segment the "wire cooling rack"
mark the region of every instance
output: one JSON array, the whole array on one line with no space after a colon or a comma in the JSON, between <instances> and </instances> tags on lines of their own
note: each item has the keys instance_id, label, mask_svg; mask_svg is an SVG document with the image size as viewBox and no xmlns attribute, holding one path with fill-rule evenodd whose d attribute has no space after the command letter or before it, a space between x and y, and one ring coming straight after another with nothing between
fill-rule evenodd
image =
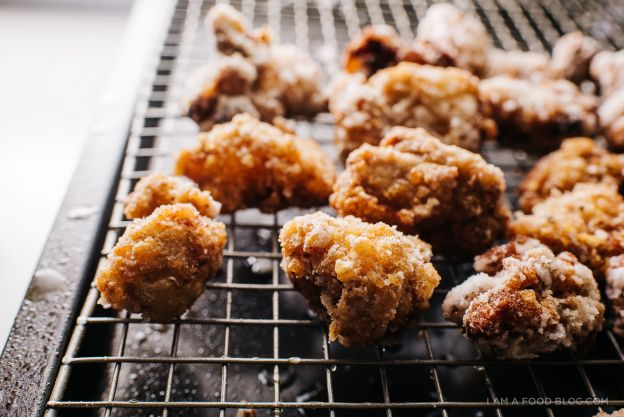
<instances>
[{"instance_id":1,"label":"wire cooling rack","mask_svg":"<svg viewBox=\"0 0 624 417\"><path fill-rule=\"evenodd\" d=\"M258 415L349 416L589 416L624 406L624 356L622 344L608 329L600 333L594 349L582 358L565 351L533 361L496 361L482 358L473 345L462 337L456 326L443 320L439 309L446 292L472 273L471 266L437 257L433 261L443 279L423 320L405 336L400 345L352 350L328 343L326 331L279 269L278 230L288 219L308 211L289 209L270 216L251 209L220 217L226 223L229 237L221 273L207 285L205 293L181 319L167 323L146 323L137 316L105 310L97 304L98 292L92 284L77 318L47 406L46 416L89 415L116 416L222 416L247 415L242 410L255 408ZM179 0L173 13L154 69L146 74L144 89L137 104L108 227L99 266L129 222L122 215L123 200L139 178L154 171L170 172L177 149L196 143L196 125L180 116L179 101L181 90L189 71L210 59L211 53L202 19L211 2ZM341 48L364 24L390 23L409 40L430 2L411 0L320 0L316 1L244 0L231 2L256 26L268 24L283 42L291 42L308 51L331 73L336 70ZM533 2L528 0L476 0L457 3L482 19L499 48L548 51L559 35L580 28L613 49L622 47L624 13L615 0L598 3L577 0ZM524 153L486 144L483 155L506 172L509 204L515 207L515 187L534 160ZM331 154L332 118L324 113L311 122L298 121L299 134L317 139Z\"/></svg>"}]
</instances>

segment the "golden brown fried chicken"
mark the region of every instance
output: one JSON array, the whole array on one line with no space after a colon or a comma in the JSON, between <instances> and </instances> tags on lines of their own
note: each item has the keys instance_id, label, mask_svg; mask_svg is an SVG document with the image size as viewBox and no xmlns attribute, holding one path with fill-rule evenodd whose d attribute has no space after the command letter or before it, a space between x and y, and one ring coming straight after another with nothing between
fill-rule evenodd
<instances>
[{"instance_id":1,"label":"golden brown fried chicken","mask_svg":"<svg viewBox=\"0 0 624 417\"><path fill-rule=\"evenodd\" d=\"M600 93L603 97L607 97L624 86L624 50L615 52L609 51L602 51L596 54L593 58L590 65L590 75L599 87Z\"/></svg>"},{"instance_id":2,"label":"golden brown fried chicken","mask_svg":"<svg viewBox=\"0 0 624 417\"><path fill-rule=\"evenodd\" d=\"M190 203L198 210L201 215L213 218L217 217L221 208L221 204L213 199L209 191L201 191L195 183L187 178L169 176L159 173L155 173L142 178L136 185L133 192L129 194L124 206L124 213L128 219L140 218L147 216L160 206L169 204L180 203Z\"/></svg>"},{"instance_id":3,"label":"golden brown fried chicken","mask_svg":"<svg viewBox=\"0 0 624 417\"><path fill-rule=\"evenodd\" d=\"M501 141L532 151L543 151L555 149L564 137L577 136L591 136L597 130L597 117L595 113L597 102L595 97L582 93L577 86L565 80L535 82L502 76L498 76L481 81L479 88L484 114L497 122Z\"/></svg>"},{"instance_id":4,"label":"golden brown fried chicken","mask_svg":"<svg viewBox=\"0 0 624 417\"><path fill-rule=\"evenodd\" d=\"M534 205L550 196L555 191L569 191L578 183L584 182L591 183L609 183L618 186L624 182L624 156L611 153L602 148L593 139L581 137L566 139L562 144L560 149L542 158L528 173L519 187L520 198L519 203L522 210L529 213Z\"/></svg>"},{"instance_id":5,"label":"golden brown fried chicken","mask_svg":"<svg viewBox=\"0 0 624 417\"><path fill-rule=\"evenodd\" d=\"M425 15L418 25L415 46L418 51L425 44L425 49L431 49L438 52L439 57L444 57L443 61L447 61L449 65L458 67L479 75L484 71L486 65L488 52L492 46L492 41L484 25L475 17L462 11L447 2L429 7ZM436 62L426 61L432 64L438 64Z\"/></svg>"},{"instance_id":6,"label":"golden brown fried chicken","mask_svg":"<svg viewBox=\"0 0 624 417\"><path fill-rule=\"evenodd\" d=\"M624 409L619 409L621 410L614 411L613 413L609 414L605 412L601 412L595 415L594 417L624 417Z\"/></svg>"},{"instance_id":7,"label":"golden brown fried chicken","mask_svg":"<svg viewBox=\"0 0 624 417\"><path fill-rule=\"evenodd\" d=\"M489 164L479 155L455 146L445 144L424 130L395 127L387 134L379 146L364 145L352 152L347 160L345 171L338 178L329 202L339 215L353 215L370 222L382 221L392 225L407 233L416 233L432 245L436 251L457 255L473 255L490 246L496 238L504 237L510 214L503 201L505 186L503 174L499 168Z\"/></svg>"},{"instance_id":8,"label":"golden brown fried chicken","mask_svg":"<svg viewBox=\"0 0 624 417\"><path fill-rule=\"evenodd\" d=\"M423 127L440 136L443 142L460 146L474 151L479 148L482 123L481 113L479 108L477 79L468 72L454 68L443 68L404 62L395 66L379 71L366 81L363 77L347 77L335 88L331 98L330 109L336 120L335 140L340 149L343 158L363 143L378 144L387 130L394 126Z\"/></svg>"},{"instance_id":9,"label":"golden brown fried chicken","mask_svg":"<svg viewBox=\"0 0 624 417\"><path fill-rule=\"evenodd\" d=\"M515 221L511 225L511 232L517 236L523 235L536 238L556 252L569 251L576 255L582 263L590 267L598 278L603 278L609 257L624 254L624 198L619 194L616 185L602 183L592 184L580 183L571 190L558 195L554 195L535 205L532 210L532 214L517 213Z\"/></svg>"},{"instance_id":10,"label":"golden brown fried chicken","mask_svg":"<svg viewBox=\"0 0 624 417\"><path fill-rule=\"evenodd\" d=\"M588 78L590 63L592 59L601 49L600 44L594 39L579 31L575 31L567 34L558 39L553 49L550 67L551 76L556 79L563 78L571 81L577 84Z\"/></svg>"},{"instance_id":11,"label":"golden brown fried chicken","mask_svg":"<svg viewBox=\"0 0 624 417\"><path fill-rule=\"evenodd\" d=\"M369 224L351 216L335 219L321 212L295 218L285 224L280 234L283 258L282 266L295 288L301 292L318 315L329 323L329 336L331 341L338 340L343 346L355 346L371 344L401 333L429 306L429 300L440 280L438 273L430 262L431 252L429 245L414 236L406 236L384 223Z\"/></svg>"},{"instance_id":12,"label":"golden brown fried chicken","mask_svg":"<svg viewBox=\"0 0 624 417\"><path fill-rule=\"evenodd\" d=\"M624 337L624 255L619 255L608 260L605 276L606 286L606 294L611 303L611 307L615 316L613 331L620 336Z\"/></svg>"},{"instance_id":13,"label":"golden brown fried chicken","mask_svg":"<svg viewBox=\"0 0 624 417\"><path fill-rule=\"evenodd\" d=\"M200 125L201 130L209 130L214 124L229 121L235 114L247 112L264 121L271 122L278 117L311 116L326 109L326 97L323 91L324 75L319 65L308 55L291 45L278 45L272 43L270 33L265 29L253 32L248 30L241 14L229 5L218 4L208 12L207 22L215 36L217 49L223 56L218 60L199 69L189 78L183 99L184 104L188 105L187 114Z\"/></svg>"},{"instance_id":14,"label":"golden brown fried chicken","mask_svg":"<svg viewBox=\"0 0 624 417\"><path fill-rule=\"evenodd\" d=\"M201 294L208 279L212 277L221 266L223 249L226 241L225 226L219 222L200 215L193 205L180 203L158 207L149 217L134 220L112 250L104 267L97 276L97 287L101 294L103 302L118 310L125 309L132 313L141 313L144 318L157 321L173 319L183 314Z\"/></svg>"},{"instance_id":15,"label":"golden brown fried chicken","mask_svg":"<svg viewBox=\"0 0 624 417\"><path fill-rule=\"evenodd\" d=\"M488 52L488 59L486 67L483 74L484 78L489 78L500 75L515 78L537 80L548 78L550 60L547 54L536 52L528 52L516 50L508 51L497 49L493 49Z\"/></svg>"},{"instance_id":16,"label":"golden brown fried chicken","mask_svg":"<svg viewBox=\"0 0 624 417\"><path fill-rule=\"evenodd\" d=\"M608 142L610 147L619 151L624 150L624 88L621 88L610 95L603 101L598 109L598 114L602 131Z\"/></svg>"},{"instance_id":17,"label":"golden brown fried chicken","mask_svg":"<svg viewBox=\"0 0 624 417\"><path fill-rule=\"evenodd\" d=\"M298 137L269 124L261 122L247 114L241 114L234 117L231 122L215 126L211 131L200 135L197 148L181 152L176 162L175 173L186 176L197 182L202 190L210 191L214 198L221 202L225 213L230 213L238 209L256 207L265 212L272 212L292 206L305 207L325 205L331 192L335 176L335 168L331 159L315 141Z\"/></svg>"},{"instance_id":18,"label":"golden brown fried chicken","mask_svg":"<svg viewBox=\"0 0 624 417\"><path fill-rule=\"evenodd\" d=\"M483 254L481 259L492 258L485 261L489 273L478 273L451 290L444 301L442 308L444 317L464 327L465 335L474 341L484 353L502 358L514 359L529 358L562 349L577 350L591 345L604 320L604 306L601 302L599 289L590 269L580 263L572 253L564 252L555 256L551 250L534 240L525 240L517 244L513 242L501 248L492 248L493 254Z\"/></svg>"}]
</instances>

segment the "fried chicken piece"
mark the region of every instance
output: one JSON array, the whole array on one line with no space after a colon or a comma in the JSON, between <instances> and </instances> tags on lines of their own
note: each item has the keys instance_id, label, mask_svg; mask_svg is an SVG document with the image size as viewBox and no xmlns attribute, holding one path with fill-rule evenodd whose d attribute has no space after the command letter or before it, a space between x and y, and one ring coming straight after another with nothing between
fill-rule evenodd
<instances>
[{"instance_id":1,"label":"fried chicken piece","mask_svg":"<svg viewBox=\"0 0 624 417\"><path fill-rule=\"evenodd\" d=\"M493 49L489 51L487 65L484 71L484 78L489 78L501 75L516 78L534 80L539 80L548 78L550 60L547 54L536 52L528 52L516 50L508 51L497 49Z\"/></svg>"},{"instance_id":2,"label":"fried chicken piece","mask_svg":"<svg viewBox=\"0 0 624 417\"><path fill-rule=\"evenodd\" d=\"M211 131L200 135L198 146L194 149L182 151L178 157L175 168L176 175L184 175L195 181L202 189L210 192L223 206L223 212L230 213L241 208L256 207L265 212L274 212L291 206L308 207L325 205L331 192L335 176L335 168L331 159L315 141L298 137L269 124L261 122L247 114L241 114L234 117L231 122L215 126Z\"/></svg>"},{"instance_id":3,"label":"fried chicken piece","mask_svg":"<svg viewBox=\"0 0 624 417\"><path fill-rule=\"evenodd\" d=\"M467 70L480 76L486 67L488 51L492 48L492 41L484 25L475 17L462 11L447 2L430 6L423 18L419 23L415 43L416 50L431 49L438 52L438 56L453 66ZM426 61L431 64L437 64L436 62Z\"/></svg>"},{"instance_id":4,"label":"fried chicken piece","mask_svg":"<svg viewBox=\"0 0 624 417\"><path fill-rule=\"evenodd\" d=\"M346 347L372 344L400 334L424 311L429 307L429 300L440 280L438 273L430 262L431 254L430 246L415 236L406 236L384 223L369 224L351 216L343 218L333 218L321 212L298 217L285 224L280 234L283 258L282 266L293 285L308 301L310 306L321 318L329 323L329 336L331 341L337 340Z\"/></svg>"},{"instance_id":5,"label":"fried chicken piece","mask_svg":"<svg viewBox=\"0 0 624 417\"><path fill-rule=\"evenodd\" d=\"M278 45L272 43L270 33L265 29L252 32L248 30L241 14L229 5L218 4L209 11L207 21L215 36L217 49L223 54L219 59L199 69L189 78L183 94L183 103L188 105L186 112L200 127L204 131L208 130L215 124L229 121L236 114L246 112L266 122L272 122L278 117L312 116L326 109L327 103L326 96L323 91L324 75L319 65L309 56L292 45Z\"/></svg>"},{"instance_id":6,"label":"fried chicken piece","mask_svg":"<svg viewBox=\"0 0 624 417\"><path fill-rule=\"evenodd\" d=\"M622 87L624 87L624 50L615 52L609 51L601 51L594 56L590 64L590 77L599 87L600 93L603 97L607 97Z\"/></svg>"},{"instance_id":7,"label":"fried chicken piece","mask_svg":"<svg viewBox=\"0 0 624 417\"><path fill-rule=\"evenodd\" d=\"M207 191L201 191L195 183L187 178L169 176L159 173L154 173L142 178L136 185L133 192L128 195L124 207L124 214L130 219L145 217L152 213L159 206L177 203L189 203L193 205L201 215L213 218L217 217L221 209L221 204L213 199L212 195Z\"/></svg>"},{"instance_id":8,"label":"fried chicken piece","mask_svg":"<svg viewBox=\"0 0 624 417\"><path fill-rule=\"evenodd\" d=\"M591 346L604 321L604 306L601 302L599 289L590 269L580 263L572 253L564 252L555 256L551 250L534 240L526 240L517 244L512 242L505 247L492 249L493 255L483 254L484 258L494 258L496 262L485 262L492 274L478 273L451 290L444 301L442 307L444 317L462 326L466 336L475 342L484 353L501 358L512 359L533 358L541 354L563 349L577 350Z\"/></svg>"},{"instance_id":9,"label":"fried chicken piece","mask_svg":"<svg viewBox=\"0 0 624 417\"><path fill-rule=\"evenodd\" d=\"M614 411L613 413L609 414L605 412L600 412L593 417L624 417L624 409L619 409L621 410Z\"/></svg>"},{"instance_id":10,"label":"fried chicken piece","mask_svg":"<svg viewBox=\"0 0 624 417\"><path fill-rule=\"evenodd\" d=\"M550 67L551 74L553 78L557 79L561 78L569 80L577 84L588 78L591 59L601 50L600 44L594 39L579 31L575 31L567 34L558 39L553 49Z\"/></svg>"},{"instance_id":11,"label":"fried chicken piece","mask_svg":"<svg viewBox=\"0 0 624 417\"><path fill-rule=\"evenodd\" d=\"M618 186L624 182L624 156L611 153L602 148L593 139L580 137L567 139L562 144L560 149L542 158L529 172L519 186L519 204L523 211L530 213L534 205L550 196L553 191L569 191L578 183L584 182L589 183L610 183Z\"/></svg>"},{"instance_id":12,"label":"fried chicken piece","mask_svg":"<svg viewBox=\"0 0 624 417\"><path fill-rule=\"evenodd\" d=\"M443 142L460 146L472 150L478 150L480 143L481 128L483 123L479 107L477 79L468 72L454 68L443 68L404 62L395 66L381 70L367 80L362 77L350 77L343 79L338 88L334 88L330 103L330 109L336 120L335 140L343 158L363 143L378 144L387 130L394 126L423 127L440 136Z\"/></svg>"},{"instance_id":13,"label":"fried chicken piece","mask_svg":"<svg viewBox=\"0 0 624 417\"><path fill-rule=\"evenodd\" d=\"M509 257L521 258L527 254L536 251L542 251L545 247L539 240L523 236L519 236L511 241L504 244L493 247L485 252L475 257L473 267L476 272L483 272L489 275L494 275L503 268L503 260Z\"/></svg>"},{"instance_id":14,"label":"fried chicken piece","mask_svg":"<svg viewBox=\"0 0 624 417\"><path fill-rule=\"evenodd\" d=\"M183 314L202 293L206 283L221 267L223 249L227 238L224 224L201 215L193 205L185 203L160 206L148 217L134 220L128 227L111 252L104 267L97 276L97 287L101 294L103 303L109 304L115 309L120 310L125 309L132 313L141 313L144 318L157 321L173 319Z\"/></svg>"},{"instance_id":15,"label":"fried chicken piece","mask_svg":"<svg viewBox=\"0 0 624 417\"><path fill-rule=\"evenodd\" d=\"M615 316L613 331L620 336L624 337L624 255L620 255L615 257L609 258L605 274L606 288L606 294L611 303L611 307Z\"/></svg>"},{"instance_id":16,"label":"fried chicken piece","mask_svg":"<svg viewBox=\"0 0 624 417\"><path fill-rule=\"evenodd\" d=\"M574 136L590 136L595 133L597 126L597 118L595 112L598 103L595 97L582 93L577 86L565 80L535 82L502 76L498 76L481 81L479 88L484 114L497 122L501 141L532 151L545 151L557 148L563 138Z\"/></svg>"},{"instance_id":17,"label":"fried chicken piece","mask_svg":"<svg viewBox=\"0 0 624 417\"><path fill-rule=\"evenodd\" d=\"M582 263L590 267L598 278L603 278L608 258L624 253L624 198L619 194L616 185L601 183L582 183L576 185L572 190L550 197L534 206L531 214L518 213L511 226L512 233L517 236L524 235L538 239L556 252L569 251L576 255Z\"/></svg>"},{"instance_id":18,"label":"fried chicken piece","mask_svg":"<svg viewBox=\"0 0 624 417\"><path fill-rule=\"evenodd\" d=\"M504 236L510 215L503 201L505 186L503 174L499 168L489 164L479 155L452 145L446 145L423 129L414 129L394 127L385 137L379 146L364 145L352 152L347 160L345 171L339 175L330 199L330 204L340 216L353 215L370 222L382 221L392 225L407 233L420 235L423 239L432 244L436 252L458 255L473 255L490 246L495 239Z\"/></svg>"},{"instance_id":19,"label":"fried chicken piece","mask_svg":"<svg viewBox=\"0 0 624 417\"><path fill-rule=\"evenodd\" d=\"M603 101L598 109L598 114L602 131L608 142L610 147L616 150L620 151L624 150L624 88L621 88L613 93Z\"/></svg>"}]
</instances>

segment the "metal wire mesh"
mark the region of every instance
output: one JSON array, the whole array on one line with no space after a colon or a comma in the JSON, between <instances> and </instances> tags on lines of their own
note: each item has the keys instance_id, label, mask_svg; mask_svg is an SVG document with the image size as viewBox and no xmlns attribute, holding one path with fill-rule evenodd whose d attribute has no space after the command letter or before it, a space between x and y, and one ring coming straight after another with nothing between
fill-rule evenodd
<instances>
[{"instance_id":1,"label":"metal wire mesh","mask_svg":"<svg viewBox=\"0 0 624 417\"><path fill-rule=\"evenodd\" d=\"M444 281L435 292L430 311L398 346L351 350L328 343L325 328L305 307L305 301L295 292L279 268L280 255L277 238L280 226L303 210L289 209L270 216L251 209L222 217L229 230L223 272L208 284L206 292L182 318L170 323L147 323L132 315L105 310L97 305L98 293L93 285L84 301L47 406L47 415L161 416L234 415L239 409L256 408L259 414L309 415L509 416L544 415L587 416L624 405L623 346L610 331L602 331L593 350L580 359L566 351L532 361L497 361L485 359L440 313L440 304L448 290L471 274L471 266L437 257L433 260ZM102 261L128 223L121 213L124 199L139 178L153 171L170 171L176 151L196 142L196 126L179 115L178 100L188 71L208 60L211 53L201 21L211 2L180 0L173 14L154 71L146 75L145 89L138 102L106 238L102 251ZM342 45L368 23L390 23L406 38L410 38L430 2L391 0L292 1L278 0L236 0L232 2L254 25L269 24L283 42L293 42L323 62L328 72L335 71ZM579 28L612 47L622 48L624 13L613 0L590 4L577 0L537 3L527 0L478 0L457 2L481 18L499 48L549 50L558 35ZM486 157L505 171L510 205L515 206L515 187L534 159L524 153L488 145L482 150ZM313 137L331 152L332 118L322 114L313 122L298 121L301 135Z\"/></svg>"}]
</instances>

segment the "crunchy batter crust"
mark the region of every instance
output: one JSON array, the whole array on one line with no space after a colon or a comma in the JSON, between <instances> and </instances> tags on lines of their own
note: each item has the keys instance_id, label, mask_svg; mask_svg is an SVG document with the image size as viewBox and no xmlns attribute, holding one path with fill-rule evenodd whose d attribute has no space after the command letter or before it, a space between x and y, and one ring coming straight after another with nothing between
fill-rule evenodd
<instances>
[{"instance_id":1,"label":"crunchy batter crust","mask_svg":"<svg viewBox=\"0 0 624 417\"><path fill-rule=\"evenodd\" d=\"M609 259L605 275L606 283L606 294L611 303L611 307L614 313L615 318L613 327L613 331L620 336L624 337L624 255L620 255Z\"/></svg>"},{"instance_id":2,"label":"crunchy batter crust","mask_svg":"<svg viewBox=\"0 0 624 417\"><path fill-rule=\"evenodd\" d=\"M615 52L609 51L602 51L596 54L593 58L590 65L590 76L598 85L602 96L607 97L619 89L624 86L624 50Z\"/></svg>"},{"instance_id":3,"label":"crunchy batter crust","mask_svg":"<svg viewBox=\"0 0 624 417\"><path fill-rule=\"evenodd\" d=\"M608 141L610 147L616 150L620 151L624 150L624 88L622 88L613 93L604 100L598 109L598 114L603 134L604 134Z\"/></svg>"},{"instance_id":4,"label":"crunchy batter crust","mask_svg":"<svg viewBox=\"0 0 624 417\"><path fill-rule=\"evenodd\" d=\"M498 126L500 141L522 148L534 151L545 151L555 149L564 138L574 136L591 136L597 130L597 117L595 113L597 102L596 97L581 93L577 86L566 80L546 81L531 81L498 76L480 82L480 95L485 115L495 120Z\"/></svg>"},{"instance_id":5,"label":"crunchy batter crust","mask_svg":"<svg viewBox=\"0 0 624 417\"><path fill-rule=\"evenodd\" d=\"M496 76L502 75L514 78L537 80L544 79L549 77L550 60L547 54L536 52L528 52L516 50L509 51L497 49L493 49L488 52L487 65L484 72L484 78L490 78Z\"/></svg>"},{"instance_id":6,"label":"crunchy batter crust","mask_svg":"<svg viewBox=\"0 0 624 417\"><path fill-rule=\"evenodd\" d=\"M588 78L590 63L592 59L601 49L600 44L594 39L579 31L575 31L567 34L558 39L553 49L550 67L552 77L556 79L561 78L567 79L577 84Z\"/></svg>"},{"instance_id":7,"label":"crunchy batter crust","mask_svg":"<svg viewBox=\"0 0 624 417\"><path fill-rule=\"evenodd\" d=\"M215 198L222 203L224 212L229 213L238 209L256 207L265 212L273 212L291 206L308 207L326 205L335 179L335 168L331 159L315 141L298 137L269 124L261 122L246 113L234 117L231 122L215 126L210 132L200 135L198 148L190 150L183 150L178 157L175 168L175 174L187 176L198 183L201 189L210 191Z\"/></svg>"},{"instance_id":8,"label":"crunchy batter crust","mask_svg":"<svg viewBox=\"0 0 624 417\"><path fill-rule=\"evenodd\" d=\"M536 357L540 354L562 349L576 350L590 346L604 321L604 306L600 301L600 292L590 269L579 262L575 256L566 251L556 256L545 246L535 241L529 242L525 241L521 244L521 250L511 254L500 261L498 271L493 275L482 273L473 276L449 292L442 306L444 317L463 326L466 336L474 341L484 353L502 358L516 359ZM514 252L509 246L505 248L496 248L494 258L498 260L501 253Z\"/></svg>"},{"instance_id":9,"label":"crunchy batter crust","mask_svg":"<svg viewBox=\"0 0 624 417\"><path fill-rule=\"evenodd\" d=\"M519 203L522 210L529 213L534 205L550 196L553 191L569 191L578 183L584 182L589 183L610 183L618 186L624 182L624 156L611 153L602 148L593 140L589 138L572 138L564 141L560 149L542 158L529 172L519 187L520 198Z\"/></svg>"},{"instance_id":10,"label":"crunchy batter crust","mask_svg":"<svg viewBox=\"0 0 624 417\"><path fill-rule=\"evenodd\" d=\"M378 144L387 130L394 126L423 127L439 135L445 143L457 145L470 150L478 150L480 143L480 130L483 124L478 99L478 80L468 72L454 68L444 68L404 62L395 66L379 71L366 81L363 77L346 77L334 87L330 103L330 109L336 120L335 140L343 158L363 143Z\"/></svg>"},{"instance_id":11,"label":"crunchy batter crust","mask_svg":"<svg viewBox=\"0 0 624 417\"><path fill-rule=\"evenodd\" d=\"M612 412L614 413L609 414L605 412L601 412L595 415L594 417L624 417L624 409L619 410Z\"/></svg>"},{"instance_id":12,"label":"crunchy batter crust","mask_svg":"<svg viewBox=\"0 0 624 417\"><path fill-rule=\"evenodd\" d=\"M295 218L285 224L280 234L283 257L282 267L293 284L305 297L313 310L329 323L330 341L338 340L343 346L355 346L371 344L401 333L427 308L434 289L440 281L438 273L430 262L431 254L430 246L414 236L406 236L384 223L369 224L351 216L343 218L333 218L321 212Z\"/></svg>"},{"instance_id":13,"label":"crunchy batter crust","mask_svg":"<svg viewBox=\"0 0 624 417\"><path fill-rule=\"evenodd\" d=\"M144 318L157 321L173 319L184 313L203 291L206 282L217 272L221 265L223 248L226 242L225 226L221 223L203 216L190 204L175 204L158 207L149 217L135 220L127 229L108 256L107 263L97 276L97 287L101 294L103 302L118 310L125 309L132 313L142 313Z\"/></svg>"},{"instance_id":14,"label":"crunchy batter crust","mask_svg":"<svg viewBox=\"0 0 624 417\"><path fill-rule=\"evenodd\" d=\"M152 213L158 207L164 205L178 203L190 203L198 210L201 215L213 218L217 217L221 209L221 204L213 199L209 191L201 191L196 184L187 178L169 176L159 173L155 173L142 178L136 185L133 192L129 194L124 206L124 214L130 219L145 217Z\"/></svg>"},{"instance_id":15,"label":"crunchy batter crust","mask_svg":"<svg viewBox=\"0 0 624 417\"><path fill-rule=\"evenodd\" d=\"M326 109L327 103L326 96L323 91L324 75L319 65L309 56L292 45L278 45L272 43L270 34L267 29L250 31L240 13L229 5L221 4L212 7L207 16L207 23L214 34L218 51L223 55L220 59L199 69L189 78L183 99L184 105L188 104L187 114L205 131L210 129L214 124L229 121L236 113L247 112L264 121L270 122L279 117L312 116Z\"/></svg>"},{"instance_id":16,"label":"crunchy batter crust","mask_svg":"<svg viewBox=\"0 0 624 417\"><path fill-rule=\"evenodd\" d=\"M560 195L554 195L535 205L531 214L517 213L515 221L511 224L511 230L514 235L523 235L536 238L556 252L569 251L576 255L582 263L590 267L598 278L603 278L608 258L624 253L624 200L614 185L601 183L593 184L580 183L571 190Z\"/></svg>"},{"instance_id":17,"label":"crunchy batter crust","mask_svg":"<svg viewBox=\"0 0 624 417\"><path fill-rule=\"evenodd\" d=\"M454 255L473 255L490 246L495 239L504 236L510 215L503 201L505 186L503 174L499 168L489 164L479 155L452 145L446 145L423 129L414 129L395 127L386 136L378 147L365 145L352 152L347 161L345 170L338 178L329 202L339 215L354 215L370 222L381 221L393 225L407 233L416 233L433 245L435 250Z\"/></svg>"}]
</instances>

